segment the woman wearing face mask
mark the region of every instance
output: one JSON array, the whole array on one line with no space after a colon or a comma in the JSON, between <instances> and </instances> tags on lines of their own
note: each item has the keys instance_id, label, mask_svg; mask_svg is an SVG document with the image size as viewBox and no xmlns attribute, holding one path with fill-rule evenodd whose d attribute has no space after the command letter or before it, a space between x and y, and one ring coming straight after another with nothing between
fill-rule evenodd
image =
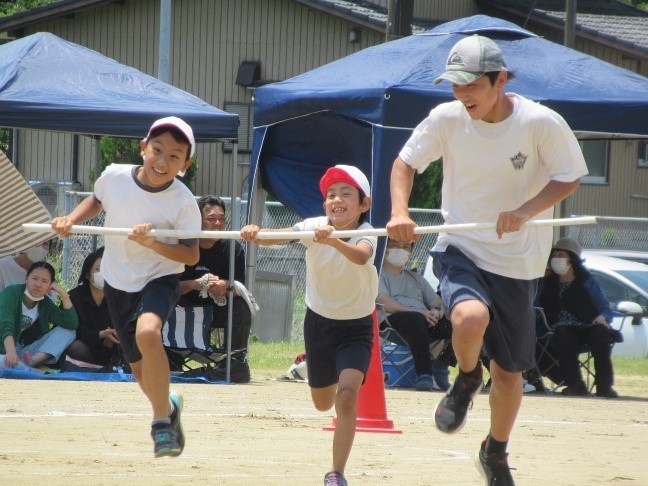
<instances>
[{"instance_id":1,"label":"woman wearing face mask","mask_svg":"<svg viewBox=\"0 0 648 486\"><path fill-rule=\"evenodd\" d=\"M584 344L589 345L594 359L596 374L596 395L613 399L619 395L613 388L613 373L610 344L613 339L613 331L609 325L614 316L600 283L585 267L581 258L582 250L578 242L570 238L560 238L551 250L550 265L551 271L544 279L538 305L543 306L549 325L555 330L553 339L561 373L566 387L562 392L567 395L585 395L589 393L581 374L578 357Z\"/></svg>"},{"instance_id":2,"label":"woman wearing face mask","mask_svg":"<svg viewBox=\"0 0 648 486\"><path fill-rule=\"evenodd\" d=\"M64 369L70 371L75 370L92 371L104 368L108 370L119 361L119 341L115 331L112 326L107 304L104 298L103 279L100 269L104 248L100 247L85 258L79 278L79 285L70 291L70 297L79 317L79 326L76 332L76 338L66 351Z\"/></svg>"},{"instance_id":3,"label":"woman wearing face mask","mask_svg":"<svg viewBox=\"0 0 648 486\"><path fill-rule=\"evenodd\" d=\"M417 376L416 389L422 391L433 390L435 382L439 389L449 389L447 362L440 366L435 362L434 368L429 344L431 340L451 339L451 326L449 320L443 319L442 301L428 282L417 272L403 269L411 256L412 243L402 243L389 239L379 281L378 295L376 301L379 306L378 319L383 329L387 324L398 332L408 344L413 357Z\"/></svg>"},{"instance_id":4,"label":"woman wearing face mask","mask_svg":"<svg viewBox=\"0 0 648 486\"><path fill-rule=\"evenodd\" d=\"M38 368L57 363L61 355L74 338L74 332L78 324L77 316L67 292L55 280L55 270L49 263L40 261L35 263L28 269L25 283L12 285L0 292L0 368L17 368L21 369ZM52 290L59 295L62 308L57 307L47 294Z\"/></svg>"},{"instance_id":5,"label":"woman wearing face mask","mask_svg":"<svg viewBox=\"0 0 648 486\"><path fill-rule=\"evenodd\" d=\"M10 285L21 284L25 282L27 275L27 271L33 263L45 260L49 252L50 246L50 241L48 240L14 256L7 256L0 259L0 292Z\"/></svg>"}]
</instances>

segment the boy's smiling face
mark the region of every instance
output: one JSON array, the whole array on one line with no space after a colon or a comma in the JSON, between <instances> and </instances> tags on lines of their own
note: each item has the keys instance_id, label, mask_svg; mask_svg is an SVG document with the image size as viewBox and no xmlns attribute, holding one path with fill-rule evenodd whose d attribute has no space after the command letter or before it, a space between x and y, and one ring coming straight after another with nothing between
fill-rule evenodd
<instances>
[{"instance_id":1,"label":"boy's smiling face","mask_svg":"<svg viewBox=\"0 0 648 486\"><path fill-rule=\"evenodd\" d=\"M142 169L138 171L137 177L140 182L147 186L156 188L161 187L173 180L180 171L187 170L192 163L191 159L187 158L189 147L187 143L177 142L169 132L164 132L157 136L152 138L147 141L144 140L140 142L144 160Z\"/></svg>"},{"instance_id":2,"label":"boy's smiling face","mask_svg":"<svg viewBox=\"0 0 648 486\"><path fill-rule=\"evenodd\" d=\"M364 201L360 204L360 194L357 188L345 182L339 182L330 185L327 190L326 194L326 198L323 205L326 214L332 226L339 230L346 229L353 229L357 228L361 213L367 210L369 206L369 198L365 197Z\"/></svg>"}]
</instances>

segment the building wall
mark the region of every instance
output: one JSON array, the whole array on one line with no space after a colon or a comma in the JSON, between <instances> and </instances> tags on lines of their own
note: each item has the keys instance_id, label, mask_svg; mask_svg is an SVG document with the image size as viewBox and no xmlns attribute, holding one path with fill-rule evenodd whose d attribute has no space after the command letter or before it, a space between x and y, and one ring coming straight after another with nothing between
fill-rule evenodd
<instances>
[{"instance_id":1,"label":"building wall","mask_svg":"<svg viewBox=\"0 0 648 486\"><path fill-rule=\"evenodd\" d=\"M414 11L413 15L415 19L436 20L451 20L474 15L476 12L476 7L473 0L414 0ZM373 0L369 3L375 4L387 9L391 0Z\"/></svg>"},{"instance_id":2,"label":"building wall","mask_svg":"<svg viewBox=\"0 0 648 486\"><path fill-rule=\"evenodd\" d=\"M280 80L289 78L367 47L384 42L384 33L362 28L359 43L349 43L347 35L353 24L287 0L173 0L171 53L170 58L170 83L191 93L222 109L226 102L253 103L253 90L234 84L240 63L246 60L261 61L261 79ZM32 26L25 35L41 31L48 31L68 40L88 47L153 76L157 76L158 56L159 0L126 0L81 12L68 19L58 19ZM73 144L71 135L21 130L18 159L21 172L27 180L70 180ZM197 155L199 170L194 186L195 194L213 193L230 196L230 176L231 154L224 151L221 143L198 144ZM91 172L94 165L94 142L88 137L80 137L78 178L86 190L91 190ZM238 186L239 194L246 188L249 154L239 153ZM146 134L132 134L138 139Z\"/></svg>"}]
</instances>

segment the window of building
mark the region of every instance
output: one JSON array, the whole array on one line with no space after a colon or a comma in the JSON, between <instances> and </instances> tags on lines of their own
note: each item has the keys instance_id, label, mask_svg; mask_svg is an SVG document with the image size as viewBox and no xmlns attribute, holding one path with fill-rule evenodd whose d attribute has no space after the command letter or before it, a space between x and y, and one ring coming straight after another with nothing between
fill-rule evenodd
<instances>
[{"instance_id":1,"label":"window of building","mask_svg":"<svg viewBox=\"0 0 648 486\"><path fill-rule=\"evenodd\" d=\"M229 113L234 113L239 115L239 122L238 135L239 139L238 148L238 152L245 153L250 153L252 148L253 130L253 107L252 103L244 102L237 102L225 101L223 110ZM232 143L223 143L223 151L229 154L232 150Z\"/></svg>"},{"instance_id":2,"label":"window of building","mask_svg":"<svg viewBox=\"0 0 648 486\"><path fill-rule=\"evenodd\" d=\"M604 140L579 141L589 172L589 174L581 179L581 182L585 184L608 184L609 152L609 142Z\"/></svg>"},{"instance_id":3,"label":"window of building","mask_svg":"<svg viewBox=\"0 0 648 486\"><path fill-rule=\"evenodd\" d=\"M648 142L640 141L638 144L639 149L638 152L637 167L642 168L648 168Z\"/></svg>"}]
</instances>

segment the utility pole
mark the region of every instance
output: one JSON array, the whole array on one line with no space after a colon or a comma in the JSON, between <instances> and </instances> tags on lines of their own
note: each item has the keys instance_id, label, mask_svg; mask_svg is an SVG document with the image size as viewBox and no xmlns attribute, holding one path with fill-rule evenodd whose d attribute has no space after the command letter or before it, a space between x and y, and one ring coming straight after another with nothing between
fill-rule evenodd
<instances>
[{"instance_id":1,"label":"utility pole","mask_svg":"<svg viewBox=\"0 0 648 486\"><path fill-rule=\"evenodd\" d=\"M386 34L386 42L411 35L411 26L413 15L414 0L389 0L388 5L388 14Z\"/></svg>"}]
</instances>

